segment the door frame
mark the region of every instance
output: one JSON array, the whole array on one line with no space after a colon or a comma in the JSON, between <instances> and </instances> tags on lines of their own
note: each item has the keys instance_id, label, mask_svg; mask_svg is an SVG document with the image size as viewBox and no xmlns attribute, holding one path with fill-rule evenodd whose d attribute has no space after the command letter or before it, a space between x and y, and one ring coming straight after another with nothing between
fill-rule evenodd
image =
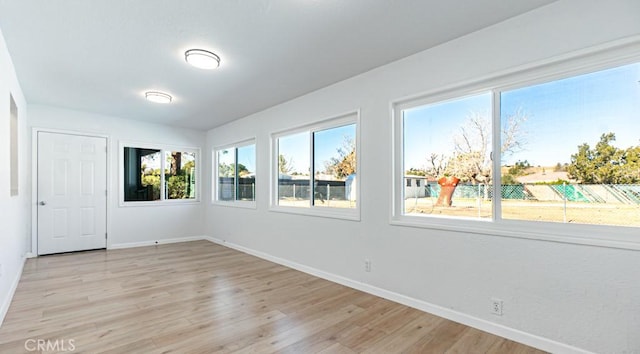
<instances>
[{"instance_id":1,"label":"door frame","mask_svg":"<svg viewBox=\"0 0 640 354\"><path fill-rule=\"evenodd\" d=\"M107 172L106 185L107 192L106 201L106 227L107 237L105 241L105 247L109 249L109 238L111 226L110 219L111 221L110 208L112 195L111 188L112 184L111 167L111 140L109 135L97 133L36 127L32 127L32 141L31 148L32 168L31 211L31 252L27 253L27 257L32 258L38 256L38 133L42 132L100 138L106 139L106 144L107 148L106 155L106 174Z\"/></svg>"}]
</instances>

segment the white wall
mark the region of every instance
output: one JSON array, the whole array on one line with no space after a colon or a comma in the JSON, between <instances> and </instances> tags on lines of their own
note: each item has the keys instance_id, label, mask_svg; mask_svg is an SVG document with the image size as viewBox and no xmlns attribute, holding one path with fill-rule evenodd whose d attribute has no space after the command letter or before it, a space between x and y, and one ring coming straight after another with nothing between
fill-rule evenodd
<instances>
[{"instance_id":1,"label":"white wall","mask_svg":"<svg viewBox=\"0 0 640 354\"><path fill-rule=\"evenodd\" d=\"M640 283L637 271L640 267L640 254L636 251L396 226L389 225L391 200L391 129L390 102L400 98L483 77L529 63L534 63L567 53L640 33L640 4L637 0L597 1L570 0L558 2L440 46L371 71L210 131L207 137L207 149L257 136L257 210L233 208L207 204L206 231L211 237L353 281L388 290L449 311L462 313L468 321L499 332L504 324L504 333L513 336L521 331L528 342L553 351L569 351L579 348L590 351L608 353L640 352ZM361 112L361 162L358 173L361 186L362 220L357 222L269 212L269 169L270 133L360 108ZM490 297L504 299L504 317L489 315ZM363 261L366 257L372 261L372 272L364 273Z\"/></svg>"},{"instance_id":2,"label":"white wall","mask_svg":"<svg viewBox=\"0 0 640 354\"><path fill-rule=\"evenodd\" d=\"M1 32L0 33L0 162L0 215L0 266L1 270L0 279L0 324L8 308L12 294L20 276L29 238L30 219L29 198L31 186L28 176L30 166L28 154L27 112L25 99L16 77L14 68ZM19 187L18 196L10 196L10 94L12 95L18 109L18 119Z\"/></svg>"},{"instance_id":3,"label":"white wall","mask_svg":"<svg viewBox=\"0 0 640 354\"><path fill-rule=\"evenodd\" d=\"M128 246L185 237L195 237L203 235L203 214L205 202L176 205L119 207L119 178L121 157L119 155L119 141L186 147L193 147L203 149L205 142L205 132L159 125L84 112L42 105L29 105L29 128L43 128L106 135L110 138L109 153L110 174L109 179L110 191L108 211L108 229L109 235L107 243L108 248ZM202 177L200 181L203 186L207 185ZM208 193L208 188L204 188L203 192ZM205 161L201 155L201 163Z\"/></svg>"}]
</instances>

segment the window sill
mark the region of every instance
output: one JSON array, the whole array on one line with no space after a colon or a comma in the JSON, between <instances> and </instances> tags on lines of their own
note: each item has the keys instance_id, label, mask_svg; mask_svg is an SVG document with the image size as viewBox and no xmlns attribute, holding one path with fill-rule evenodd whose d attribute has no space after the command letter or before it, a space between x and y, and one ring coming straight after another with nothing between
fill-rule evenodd
<instances>
[{"instance_id":1,"label":"window sill","mask_svg":"<svg viewBox=\"0 0 640 354\"><path fill-rule=\"evenodd\" d=\"M227 202L223 201L214 201L213 200L212 205L216 206L227 207L237 208L250 209L257 209L257 205L255 201L231 201Z\"/></svg>"},{"instance_id":2,"label":"window sill","mask_svg":"<svg viewBox=\"0 0 640 354\"><path fill-rule=\"evenodd\" d=\"M509 237L544 241L622 249L640 250L640 239L637 228L632 227L612 226L567 224L548 222L537 222L513 220L503 220L499 221L433 217L409 216L404 215L392 217L390 221L391 225L465 233L503 237Z\"/></svg>"},{"instance_id":3,"label":"window sill","mask_svg":"<svg viewBox=\"0 0 640 354\"><path fill-rule=\"evenodd\" d=\"M143 201L135 202L131 201L127 202L119 201L119 207L152 207L169 206L192 205L201 203L199 199L195 199L193 200L175 200L153 201Z\"/></svg>"},{"instance_id":4,"label":"window sill","mask_svg":"<svg viewBox=\"0 0 640 354\"><path fill-rule=\"evenodd\" d=\"M271 205L269 209L270 211L284 213L327 218L338 219L353 221L361 221L359 208L348 208L314 207L290 207L275 205Z\"/></svg>"}]
</instances>

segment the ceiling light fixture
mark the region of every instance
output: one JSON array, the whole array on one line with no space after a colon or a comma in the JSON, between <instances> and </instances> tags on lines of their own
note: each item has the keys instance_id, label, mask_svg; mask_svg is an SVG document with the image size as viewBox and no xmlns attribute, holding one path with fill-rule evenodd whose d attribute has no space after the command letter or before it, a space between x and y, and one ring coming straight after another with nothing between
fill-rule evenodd
<instances>
[{"instance_id":1,"label":"ceiling light fixture","mask_svg":"<svg viewBox=\"0 0 640 354\"><path fill-rule=\"evenodd\" d=\"M162 92L154 91L148 91L146 92L145 93L145 98L149 101L156 103L171 103L172 101L172 96L168 94Z\"/></svg>"},{"instance_id":2,"label":"ceiling light fixture","mask_svg":"<svg viewBox=\"0 0 640 354\"><path fill-rule=\"evenodd\" d=\"M215 69L219 67L220 63L220 57L212 52L201 49L190 49L185 52L185 61L195 67L203 69Z\"/></svg>"}]
</instances>

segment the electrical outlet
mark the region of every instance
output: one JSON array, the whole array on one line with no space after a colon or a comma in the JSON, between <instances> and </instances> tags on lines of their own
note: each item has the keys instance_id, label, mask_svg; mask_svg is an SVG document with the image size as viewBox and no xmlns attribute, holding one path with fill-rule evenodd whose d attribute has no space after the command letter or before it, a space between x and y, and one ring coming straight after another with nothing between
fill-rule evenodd
<instances>
[{"instance_id":1,"label":"electrical outlet","mask_svg":"<svg viewBox=\"0 0 640 354\"><path fill-rule=\"evenodd\" d=\"M371 261L369 259L365 259L364 264L366 273L367 272L371 272Z\"/></svg>"},{"instance_id":2,"label":"electrical outlet","mask_svg":"<svg viewBox=\"0 0 640 354\"><path fill-rule=\"evenodd\" d=\"M495 298L491 298L491 307L490 312L495 315L500 316L504 315L503 314L503 300Z\"/></svg>"}]
</instances>

